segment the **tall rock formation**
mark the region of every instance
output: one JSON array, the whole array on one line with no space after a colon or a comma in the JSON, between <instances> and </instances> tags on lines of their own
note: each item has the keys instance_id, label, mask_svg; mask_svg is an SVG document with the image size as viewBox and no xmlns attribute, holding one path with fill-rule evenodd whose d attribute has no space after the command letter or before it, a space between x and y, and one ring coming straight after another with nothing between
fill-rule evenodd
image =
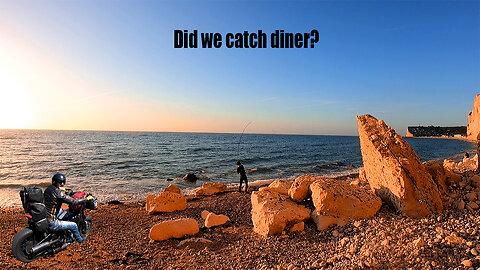
<instances>
[{"instance_id":1,"label":"tall rock formation","mask_svg":"<svg viewBox=\"0 0 480 270\"><path fill-rule=\"evenodd\" d=\"M376 193L382 199L407 215L414 217L423 217L431 213L423 197L424 197L434 212L439 213L443 208L439 190L419 158L407 142L382 120L378 120L370 115L364 115L362 116L357 116L360 143L364 167L365 175L371 187ZM411 178L407 176L406 170Z\"/></svg>"},{"instance_id":2,"label":"tall rock formation","mask_svg":"<svg viewBox=\"0 0 480 270\"><path fill-rule=\"evenodd\" d=\"M473 105L472 111L468 116L467 137L467 139L473 141L477 141L477 136L480 132L480 95L476 95Z\"/></svg>"}]
</instances>

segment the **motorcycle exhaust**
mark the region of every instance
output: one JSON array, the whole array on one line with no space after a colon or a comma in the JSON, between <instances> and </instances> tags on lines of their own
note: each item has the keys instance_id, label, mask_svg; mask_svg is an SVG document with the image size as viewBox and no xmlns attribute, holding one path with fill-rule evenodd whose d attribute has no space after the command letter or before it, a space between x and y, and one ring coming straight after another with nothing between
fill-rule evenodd
<instances>
[{"instance_id":1,"label":"motorcycle exhaust","mask_svg":"<svg viewBox=\"0 0 480 270\"><path fill-rule=\"evenodd\" d=\"M55 239L57 240L49 241L45 242L38 245L34 246L29 250L28 251L29 253L34 254L41 252L52 246L52 245L57 243L62 240L58 239Z\"/></svg>"}]
</instances>

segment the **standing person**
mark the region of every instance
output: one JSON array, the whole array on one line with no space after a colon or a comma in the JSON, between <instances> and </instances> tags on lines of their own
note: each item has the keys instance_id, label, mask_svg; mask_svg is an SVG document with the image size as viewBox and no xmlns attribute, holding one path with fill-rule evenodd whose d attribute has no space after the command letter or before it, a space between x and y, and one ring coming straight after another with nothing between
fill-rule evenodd
<instances>
[{"instance_id":1,"label":"standing person","mask_svg":"<svg viewBox=\"0 0 480 270\"><path fill-rule=\"evenodd\" d=\"M243 166L240 161L237 161L237 170L236 170L239 175L240 173L240 179L239 192L241 192L242 188L242 184L244 180L245 182L245 191L247 194L248 190L248 181L245 170Z\"/></svg>"}]
</instances>

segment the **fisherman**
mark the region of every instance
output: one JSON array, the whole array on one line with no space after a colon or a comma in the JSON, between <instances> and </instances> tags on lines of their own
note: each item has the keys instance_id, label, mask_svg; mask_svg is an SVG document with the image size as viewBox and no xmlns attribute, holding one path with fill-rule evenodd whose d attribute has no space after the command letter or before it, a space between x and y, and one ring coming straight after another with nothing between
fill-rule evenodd
<instances>
[{"instance_id":1,"label":"fisherman","mask_svg":"<svg viewBox=\"0 0 480 270\"><path fill-rule=\"evenodd\" d=\"M240 173L240 179L239 192L241 192L242 188L242 184L244 180L245 182L245 192L248 193L248 182L245 169L244 168L240 161L237 161L237 168L236 170L239 175Z\"/></svg>"}]
</instances>

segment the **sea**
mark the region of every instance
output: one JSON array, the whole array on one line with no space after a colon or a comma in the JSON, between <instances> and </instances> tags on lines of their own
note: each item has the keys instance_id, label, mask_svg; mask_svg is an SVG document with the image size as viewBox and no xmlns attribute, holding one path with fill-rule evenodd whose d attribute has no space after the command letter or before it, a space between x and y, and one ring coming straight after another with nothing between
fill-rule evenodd
<instances>
[{"instance_id":1,"label":"sea","mask_svg":"<svg viewBox=\"0 0 480 270\"><path fill-rule=\"evenodd\" d=\"M362 165L362 160L358 136L287 135L251 134L177 133L149 132L68 131L28 130L0 130L0 206L12 206L21 205L18 193L23 187L38 186L44 188L50 184L51 178L55 173L63 173L67 178L67 187L74 190L92 193L102 202L113 200L136 200L143 199L149 194L158 194L167 186L172 183L187 191L192 190L206 182L237 183L236 163L239 159L246 168L249 181L284 178L291 178L304 174L338 176L356 173ZM475 144L466 141L450 139L422 138L405 138L423 161L462 157L464 152L475 153ZM189 182L182 179L186 173L194 173L199 179L195 182Z\"/></svg>"}]
</instances>

